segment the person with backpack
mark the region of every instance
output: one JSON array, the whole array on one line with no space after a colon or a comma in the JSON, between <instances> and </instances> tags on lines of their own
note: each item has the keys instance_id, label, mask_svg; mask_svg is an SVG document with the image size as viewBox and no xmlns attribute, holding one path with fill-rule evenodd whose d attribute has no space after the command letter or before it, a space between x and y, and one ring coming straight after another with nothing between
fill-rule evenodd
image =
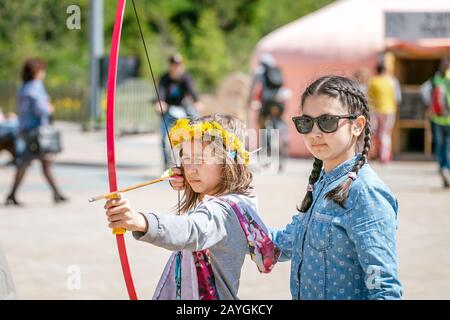
<instances>
[{"instance_id":1,"label":"person with backpack","mask_svg":"<svg viewBox=\"0 0 450 320\"><path fill-rule=\"evenodd\" d=\"M255 71L252 81L250 89L249 103L250 107L259 110L259 127L264 128L265 119L272 113L275 113L275 109L271 111L271 108L277 109L279 118L284 110L284 100L282 96L283 90L283 77L281 71L272 55L268 54L263 54L260 59L259 65Z\"/></svg>"},{"instance_id":2,"label":"person with backpack","mask_svg":"<svg viewBox=\"0 0 450 320\"><path fill-rule=\"evenodd\" d=\"M439 165L439 173L442 179L444 188L450 188L450 138L450 63L449 59L442 59L439 66L438 70L435 75L421 86L421 96L423 101L429 108L429 112L431 120L432 132L435 158Z\"/></svg>"},{"instance_id":3,"label":"person with backpack","mask_svg":"<svg viewBox=\"0 0 450 320\"><path fill-rule=\"evenodd\" d=\"M273 158L274 153L278 156L278 170L282 171L284 159L287 157L287 134L288 128L282 117L287 99L291 97L291 92L287 88L283 87L283 76L280 69L272 55L268 54L263 54L260 59L260 63L254 74L250 89L250 94L248 103L251 109L255 109L259 111L258 120L259 129L264 129L260 137L260 146L265 149L265 153L269 158ZM269 165L273 162L270 160L263 165ZM279 134L279 141L276 135L277 130Z\"/></svg>"},{"instance_id":4,"label":"person with backpack","mask_svg":"<svg viewBox=\"0 0 450 320\"><path fill-rule=\"evenodd\" d=\"M44 80L46 75L47 65L43 59L39 58L30 58L25 61L22 70L22 84L18 91L17 96L18 129L15 141L15 157L16 171L11 189L5 201L5 205L19 206L23 204L16 199L16 195L19 188L22 184L24 177L33 160L40 160L42 167L42 171L52 191L54 203L60 203L68 201L68 198L62 194L60 189L57 185L51 168L52 166L51 153L44 149L39 141L40 129L49 125L54 108L50 102L50 98L44 85Z\"/></svg>"}]
</instances>

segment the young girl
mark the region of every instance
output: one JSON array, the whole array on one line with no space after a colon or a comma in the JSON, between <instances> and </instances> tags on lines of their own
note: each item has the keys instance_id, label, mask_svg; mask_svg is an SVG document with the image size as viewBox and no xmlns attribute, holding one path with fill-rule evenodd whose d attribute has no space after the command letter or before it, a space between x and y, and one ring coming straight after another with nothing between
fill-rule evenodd
<instances>
[{"instance_id":1,"label":"young girl","mask_svg":"<svg viewBox=\"0 0 450 320\"><path fill-rule=\"evenodd\" d=\"M399 280L396 245L397 213L397 201L388 188L366 162L371 143L371 132L368 102L356 83L349 79L337 76L327 76L314 81L303 93L301 101L301 116L294 117L293 121L299 133L303 135L305 145L315 158L306 193L298 213L293 217L293 221L282 230L271 230L271 237L282 252L282 259L292 259L291 270L291 292L293 299L399 299L402 295L402 287ZM359 142L363 138L362 153L356 153Z\"/></svg>"},{"instance_id":2,"label":"young girl","mask_svg":"<svg viewBox=\"0 0 450 320\"><path fill-rule=\"evenodd\" d=\"M368 102L356 83L347 78L335 76L327 76L314 81L304 92L301 100L302 116L292 118L298 131L303 136L305 144L315 158L306 195L292 222L282 230L270 229L272 239L282 252L279 261L291 260L291 293L293 299L399 299L402 295L402 287L398 278L396 243L397 213L397 201L385 185L366 162L371 142L371 132ZM182 178L172 183L175 190L180 190L184 187ZM357 154L356 150L363 137L362 153Z\"/></svg>"},{"instance_id":3,"label":"young girl","mask_svg":"<svg viewBox=\"0 0 450 320\"><path fill-rule=\"evenodd\" d=\"M248 168L249 154L238 137L243 133L242 126L235 118L219 115L202 118L193 122L187 119L178 120L170 132L170 138L174 147L181 147L180 153L186 186L180 209L184 215L174 215L153 213L143 214L133 210L129 201L125 198L108 201L105 206L110 228L124 228L131 231L136 239L174 251L167 264L154 295L153 299L198 299L202 300L223 299L237 299L241 269L246 254L250 253L260 272L270 272L280 253L267 235L268 231L258 216L256 198L250 195L252 175Z\"/></svg>"}]
</instances>

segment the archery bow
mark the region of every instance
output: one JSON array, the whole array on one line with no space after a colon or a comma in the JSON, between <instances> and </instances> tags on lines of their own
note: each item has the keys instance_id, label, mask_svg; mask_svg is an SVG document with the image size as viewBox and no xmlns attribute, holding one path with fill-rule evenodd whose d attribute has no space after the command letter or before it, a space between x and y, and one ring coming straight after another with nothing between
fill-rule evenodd
<instances>
[{"instance_id":1,"label":"archery bow","mask_svg":"<svg viewBox=\"0 0 450 320\"><path fill-rule=\"evenodd\" d=\"M117 4L111 44L109 63L107 102L106 132L107 140L108 179L109 179L110 198L117 197L117 177L116 172L115 149L114 117L115 105L115 96L117 75L118 57L123 19L126 2L126 0L118 0ZM123 273L127 289L130 300L137 300L137 297L130 268L126 248L124 237L125 229L121 228L113 229L113 233L115 234ZM148 53L134 1L132 0L134 10L145 51L153 82L161 111L163 115L162 107ZM180 212L180 194L178 191L178 209ZM169 139L173 157L175 158L173 147ZM167 124L163 118L165 128L168 134L168 128Z\"/></svg>"},{"instance_id":2,"label":"archery bow","mask_svg":"<svg viewBox=\"0 0 450 320\"><path fill-rule=\"evenodd\" d=\"M115 97L117 73L118 56L123 18L126 0L118 0L117 5L111 44L109 63L107 102L107 110L106 125L107 147L108 171L109 186L110 192L117 192L117 187L116 165L115 156L115 142L114 123ZM137 297L129 264L124 237L125 229L118 228L113 230L113 232L116 236L116 240L120 258L123 273L128 293L130 300L137 300Z\"/></svg>"}]
</instances>

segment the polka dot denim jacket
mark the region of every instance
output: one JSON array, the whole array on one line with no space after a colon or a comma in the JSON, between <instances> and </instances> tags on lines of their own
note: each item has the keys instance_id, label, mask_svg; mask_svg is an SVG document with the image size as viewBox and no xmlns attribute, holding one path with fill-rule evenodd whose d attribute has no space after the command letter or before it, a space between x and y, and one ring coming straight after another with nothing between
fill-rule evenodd
<instances>
[{"instance_id":1,"label":"polka dot denim jacket","mask_svg":"<svg viewBox=\"0 0 450 320\"><path fill-rule=\"evenodd\" d=\"M270 233L273 240L282 251L280 261L292 259L290 287L293 299L400 299L402 295L402 287L398 277L398 268L396 242L397 218L397 200L368 164L363 165L350 189L345 210L332 201L325 198L325 194L346 180L359 155L327 173L323 171L314 186L312 207L306 212L294 215L291 223L281 230L272 229Z\"/></svg>"}]
</instances>

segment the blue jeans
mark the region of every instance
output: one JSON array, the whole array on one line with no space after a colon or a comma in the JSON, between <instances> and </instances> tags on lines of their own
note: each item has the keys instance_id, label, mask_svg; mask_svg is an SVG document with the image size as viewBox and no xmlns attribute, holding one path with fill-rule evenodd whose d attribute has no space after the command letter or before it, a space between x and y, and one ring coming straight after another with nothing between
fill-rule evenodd
<instances>
[{"instance_id":1,"label":"blue jeans","mask_svg":"<svg viewBox=\"0 0 450 320\"><path fill-rule=\"evenodd\" d=\"M450 157L449 153L450 149L450 126L445 126L439 125L433 122L432 123L432 130L434 146L434 151L435 157L441 169L446 168L450 170Z\"/></svg>"}]
</instances>

